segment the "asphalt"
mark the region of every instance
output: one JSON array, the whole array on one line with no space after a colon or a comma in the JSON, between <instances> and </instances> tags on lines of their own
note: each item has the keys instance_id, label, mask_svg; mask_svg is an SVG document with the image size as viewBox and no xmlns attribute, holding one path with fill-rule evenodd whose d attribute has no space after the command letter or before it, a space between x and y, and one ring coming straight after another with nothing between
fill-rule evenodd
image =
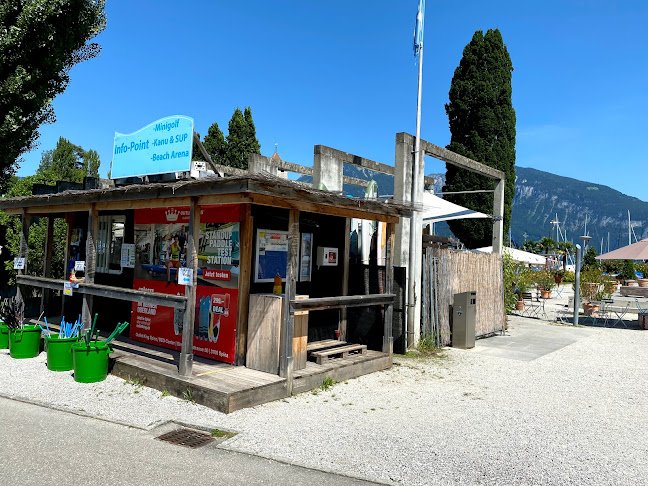
<instances>
[{"instance_id":1,"label":"asphalt","mask_svg":"<svg viewBox=\"0 0 648 486\"><path fill-rule=\"evenodd\" d=\"M154 437L174 427L170 424L148 431L16 401L0 398L0 455L2 462L0 469L0 484L7 485L135 485L226 484L265 485L286 484L297 485L330 484L354 486L376 484L330 473L305 468L241 453L220 449L213 443L198 449L190 449L156 440Z\"/></svg>"}]
</instances>

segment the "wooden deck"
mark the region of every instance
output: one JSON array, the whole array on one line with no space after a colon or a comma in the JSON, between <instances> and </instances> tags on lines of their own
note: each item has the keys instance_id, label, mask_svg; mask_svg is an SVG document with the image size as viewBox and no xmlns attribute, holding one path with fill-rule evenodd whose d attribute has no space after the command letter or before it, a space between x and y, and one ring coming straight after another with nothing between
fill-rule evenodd
<instances>
[{"instance_id":1,"label":"wooden deck","mask_svg":"<svg viewBox=\"0 0 648 486\"><path fill-rule=\"evenodd\" d=\"M178 374L178 364L179 352L138 342L123 337L114 342L114 352L111 373L122 378L141 380L144 385L160 390L165 390L174 396L181 397L189 393L196 402L222 412L227 413L284 398L288 396L286 380L276 375L250 369L195 357L191 377L184 377ZM343 358L332 359L321 365L308 361L306 367L294 373L293 392L298 393L312 390L320 386L325 377L329 377L336 381L342 381L391 367L392 359L388 354L369 350L364 354L351 355Z\"/></svg>"}]
</instances>

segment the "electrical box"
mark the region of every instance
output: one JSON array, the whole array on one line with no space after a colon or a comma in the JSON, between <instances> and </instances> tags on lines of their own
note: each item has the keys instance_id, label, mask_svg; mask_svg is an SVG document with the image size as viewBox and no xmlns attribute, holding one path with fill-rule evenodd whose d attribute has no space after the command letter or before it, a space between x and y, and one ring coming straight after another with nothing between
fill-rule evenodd
<instances>
[{"instance_id":1,"label":"electrical box","mask_svg":"<svg viewBox=\"0 0 648 486\"><path fill-rule=\"evenodd\" d=\"M451 341L453 347L464 349L474 348L475 344L476 314L476 292L465 292L454 295L452 336Z\"/></svg>"},{"instance_id":2,"label":"electrical box","mask_svg":"<svg viewBox=\"0 0 648 486\"><path fill-rule=\"evenodd\" d=\"M338 248L322 247L317 247L317 266L338 266Z\"/></svg>"}]
</instances>

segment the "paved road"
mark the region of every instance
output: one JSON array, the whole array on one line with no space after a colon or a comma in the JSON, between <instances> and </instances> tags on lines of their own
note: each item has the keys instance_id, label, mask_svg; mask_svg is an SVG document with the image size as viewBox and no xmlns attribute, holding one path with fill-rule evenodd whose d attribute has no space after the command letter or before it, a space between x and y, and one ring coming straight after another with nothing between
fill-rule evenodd
<instances>
[{"instance_id":1,"label":"paved road","mask_svg":"<svg viewBox=\"0 0 648 486\"><path fill-rule=\"evenodd\" d=\"M83 485L197 485L225 484L230 485L287 484L291 486L312 484L361 485L376 484L300 467L208 446L198 449L189 449L155 440L150 432L15 401L0 398L0 455L2 462L0 469L0 485L44 485L54 484Z\"/></svg>"}]
</instances>

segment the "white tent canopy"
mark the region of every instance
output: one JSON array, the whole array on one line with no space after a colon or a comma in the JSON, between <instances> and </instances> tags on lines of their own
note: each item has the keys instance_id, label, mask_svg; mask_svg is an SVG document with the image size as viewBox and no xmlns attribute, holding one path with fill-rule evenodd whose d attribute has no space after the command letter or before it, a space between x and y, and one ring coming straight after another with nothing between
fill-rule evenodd
<instances>
[{"instance_id":1,"label":"white tent canopy","mask_svg":"<svg viewBox=\"0 0 648 486\"><path fill-rule=\"evenodd\" d=\"M515 261L527 264L538 265L546 265L546 257L528 252L520 250L514 248L504 247L503 252L509 255ZM492 253L492 245L487 247L479 248L475 250L482 253Z\"/></svg>"},{"instance_id":2,"label":"white tent canopy","mask_svg":"<svg viewBox=\"0 0 648 486\"><path fill-rule=\"evenodd\" d=\"M470 218L489 218L490 216L483 213L471 210L443 199L429 192L424 192L423 199L422 219L424 224L434 223L443 221Z\"/></svg>"}]
</instances>

